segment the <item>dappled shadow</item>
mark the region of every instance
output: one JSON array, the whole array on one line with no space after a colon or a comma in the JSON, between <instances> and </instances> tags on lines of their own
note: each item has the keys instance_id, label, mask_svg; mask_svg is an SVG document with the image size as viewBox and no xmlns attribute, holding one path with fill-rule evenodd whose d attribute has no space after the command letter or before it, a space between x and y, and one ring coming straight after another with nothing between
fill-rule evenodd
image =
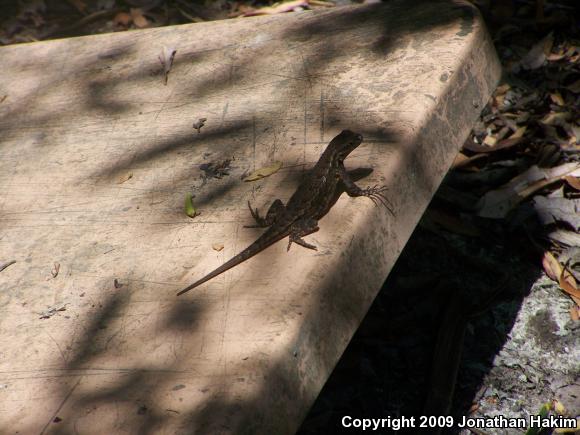
<instances>
[{"instance_id":1,"label":"dappled shadow","mask_svg":"<svg viewBox=\"0 0 580 435\"><path fill-rule=\"evenodd\" d=\"M69 357L68 365L70 369L78 369L88 362L94 355L107 351L109 331L107 329L113 320L121 316L129 301L129 295L124 292L111 295L108 299L99 305L84 327L84 333L87 339L79 341L77 345L73 350L72 357Z\"/></svg>"},{"instance_id":2,"label":"dappled shadow","mask_svg":"<svg viewBox=\"0 0 580 435\"><path fill-rule=\"evenodd\" d=\"M59 101L51 112L29 111L32 104L48 104L50 95L58 91L74 71L22 94L18 103L1 108L0 134L5 142L25 125L38 130L67 126L82 139L84 129L111 127L122 152L126 141L131 140L131 150L105 165L94 165L80 177L110 183L113 177L136 167L152 167L171 152L179 154L173 161L196 160L188 168L178 167L174 176L148 184L140 193L144 196L190 183L204 145L212 146L212 160L224 159L256 146L257 127L304 123L304 135L295 141L303 147L324 145L329 139L328 131L347 128L362 134L367 139L359 150L363 156L365 144L379 146L382 153L402 152L391 180L416 187L418 193L397 205L403 208L411 206L417 198L430 197L439 182L431 169L439 163L430 159L449 137L448 125L435 115L419 126L424 132L412 132L419 148L400 149L403 135L390 124L376 125L374 116L363 113L366 103L355 82L348 89L351 93L321 108L314 130L320 132L319 141L307 144L308 115L321 104L312 90L313 84L336 88L326 71L331 63L343 62L341 73L360 65L359 54L343 48L341 36L348 32L357 47L371 49L371 54L386 61L402 35L413 34L419 47L422 43L416 32L435 31L460 17L469 25L470 7L452 7L445 14L421 14L422 20L398 18L382 5L372 5L342 13L330 11L317 17L299 16L291 30L279 32L276 37L287 44L293 69L273 71L268 50L259 44L228 62L217 63L194 80L188 73L196 64L212 60L211 53L241 48L236 44L177 56L169 81L176 89L162 101L147 101L147 89L158 97L161 80L155 58L146 60L139 66L127 64L126 57L137 63L135 47L113 47L78 66L76 95L88 110L78 125L66 101ZM177 424L176 433L267 433L292 433L314 400L313 387L300 384L317 382L320 388L369 305L383 276L377 276L377 271L386 271L385 245L399 250L401 241L391 234L382 234L369 217L363 237L371 249L358 259L341 256L335 270L321 282L313 276L311 292L321 295L305 314L295 345L259 371L261 383L252 396L228 397L228 382L234 382L237 368L243 373L241 361L228 365L228 371L187 364L205 358L204 334L218 333L225 323L212 324L209 331L203 330L210 314L228 309L230 294L219 294L215 299L166 299L151 292L146 282L105 296L72 346L72 357L61 367L79 381L72 387L64 384L58 396L64 400L43 433L76 434L84 418L102 419L115 428L146 435ZM189 127L194 100L249 97L263 84L255 83L254 70L271 78L269 84L284 83L284 98L277 99L275 85L265 110L248 105L227 122L224 108L221 122L206 126L198 136ZM176 380L197 379L203 369L211 370L213 378L202 389L201 402L189 404L186 416L172 408L160 408L156 401L161 397L186 401L198 396ZM227 197L240 184L233 174L227 181L206 183L195 204L201 207ZM152 137L126 137L122 126L112 126L121 119L162 124L169 129ZM468 106L482 98L481 89L467 86L464 96L452 101L464 128L470 121ZM159 308L135 315L136 299L152 295ZM143 101L122 98L121 88L128 83L143 90ZM101 369L105 361L115 361L109 369L106 387L96 381L92 370ZM255 20L256 28L244 32L265 30L286 16ZM302 171L286 171L282 183L297 184ZM307 46L311 50L308 59L291 59ZM105 135L98 145L115 152ZM352 268L364 270L366 277L356 277L349 272ZM403 1L389 3L397 11L405 11ZM188 348L182 343L199 339L199 348ZM37 145L57 146L41 135ZM286 304L301 301L302 295L289 295ZM144 105L151 109L148 119L140 121ZM368 168L354 173L357 179L371 174ZM388 90L382 103L389 103L394 91ZM263 256L262 263L265 270L272 260ZM224 348L217 347L211 351L227 354ZM256 163L245 161L244 170ZM178 344L168 346L171 336ZM147 321L156 325L146 330ZM403 192L393 191L394 199ZM418 8L433 2L420 2ZM345 321L336 326L336 319Z\"/></svg>"},{"instance_id":3,"label":"dappled shadow","mask_svg":"<svg viewBox=\"0 0 580 435\"><path fill-rule=\"evenodd\" d=\"M160 308L161 318L154 336L148 337L131 326L130 319L137 317L137 322L142 323L141 317L132 312L131 304L138 302L138 289L129 287L101 297L101 302L94 305L93 314L70 350L72 354L61 367L63 379L61 383L62 392L56 396L65 398L40 433L71 434L93 432L96 424L110 424L114 430L128 430L132 433L147 434L156 433L179 412L171 409L159 409L155 397L185 386L172 384L170 378L196 376L177 368L176 364L165 361L155 363L137 346L139 338L134 337L141 335L143 348L151 348L149 342L159 340L159 336L168 333L185 335L196 334L200 327L200 320L206 313L204 306L195 301L179 304L166 304L167 308ZM22 433L38 433L38 428L26 428Z\"/></svg>"},{"instance_id":4,"label":"dappled shadow","mask_svg":"<svg viewBox=\"0 0 580 435\"><path fill-rule=\"evenodd\" d=\"M353 429L342 427L343 416L358 418L417 417L424 415L452 415L458 422L481 396L480 388L486 375L491 370L493 361L508 338L524 297L529 294L532 285L541 274L541 270L533 267L508 238L499 246L496 240L472 239L444 233L434 233L420 226L415 231L361 325L298 432L302 435L325 433L351 433ZM456 320L465 315L468 321L464 330L442 329L447 311L456 301L462 309L454 313ZM437 345L442 346L441 331L447 334L446 341L451 353L437 362L443 370L432 373ZM438 400L426 407L434 385L450 389L451 395L436 396ZM458 376L453 367L455 361L460 362ZM416 428L396 432L416 433ZM381 433L394 432L386 428ZM457 433L449 430L441 433Z\"/></svg>"},{"instance_id":5,"label":"dappled shadow","mask_svg":"<svg viewBox=\"0 0 580 435\"><path fill-rule=\"evenodd\" d=\"M202 138L195 136L185 136L178 139L167 139L158 141L155 145L148 149L126 158L122 158L105 168L98 168L94 173L89 176L101 178L104 177L105 179L116 176L122 171L132 166L149 162L157 156L172 151L177 151L185 147L194 146L201 141L205 142L234 135L241 130L248 128L251 124L251 120L245 121L238 121L224 127L218 131L212 131L206 134ZM237 148L244 145L241 141L235 146L231 147L228 152L235 153ZM212 197L218 196L212 193Z\"/></svg>"},{"instance_id":6,"label":"dappled shadow","mask_svg":"<svg viewBox=\"0 0 580 435\"><path fill-rule=\"evenodd\" d=\"M356 45L368 46L368 38L379 38L371 44L376 55L387 60L392 50L401 40L401 35L414 34L414 40L420 45L419 32L425 31L430 40L438 26L444 26L458 18L473 15L473 9L467 6L456 6L438 9L438 14L430 13L432 7L422 9L419 2L415 7L415 12L407 18L405 2L389 2L389 9L376 5L352 9L348 13L336 14L332 11L320 14L318 18L302 17L291 29L276 36L276 40L282 40L294 54L299 53L301 44L318 54L307 59L296 60L295 72L278 71L280 80L285 82L287 95L307 95L303 88L313 82L324 83L326 66L337 59L345 58L345 69L351 64L352 53L344 51L340 38L341 34L355 30ZM72 114L65 106L43 115L28 112L31 102L40 102L75 73L80 81L88 74L100 73L86 82L86 90L77 93L85 97L88 112L97 112L99 119L104 115L116 119L125 116L134 117L139 109L137 102L124 99L120 86L125 83L141 84L145 89L152 86L151 79L152 73L160 83L160 67L156 58L140 60L139 68L132 67L116 79L113 73L128 69L127 58L135 59L135 45L109 47L106 52L96 52L91 61L76 67L80 74L73 72L66 73L56 82L47 82L23 96L2 115L5 122L0 123L0 134L7 134L6 130L20 127L20 118L24 117L29 126L59 125L69 122ZM240 85L251 79L258 62L258 71L271 65L260 65L260 58L269 52L258 45L251 56L232 56L231 61L220 64L188 83L179 82L178 98L174 101L163 103L166 107L187 109L191 99L227 97L232 91L251 92L253 87L261 87L262 83L251 83L249 88ZM191 145L193 151L196 144L234 136L251 128L251 124L276 122L272 119L251 119L256 114L253 110L245 119L241 118L226 126L204 132L203 136L188 135L168 136L151 142L143 138L142 150L135 150L130 157L117 160L114 164L99 168L97 172L84 175L96 178L114 176L124 169L149 162L166 153ZM386 137L384 128L373 125L372 120L349 116L345 120L340 106L353 103L346 100L337 106L328 105L325 109L326 127L343 126L361 133L368 139L392 141L392 138ZM219 48L204 48L191 52L180 52L175 61L171 81L179 81L178 70L211 60L211 53L239 49L240 44L222 44ZM217 160L228 157L247 144L235 140L227 150L222 149L213 157ZM256 30L267 29L269 24L284 18L271 16L270 21L256 20ZM58 63L65 55L61 53L50 60ZM280 117L289 112L287 108L279 107ZM186 171L176 183L192 175ZM266 71L267 75L276 73ZM155 186L165 188L170 186Z\"/></svg>"}]
</instances>

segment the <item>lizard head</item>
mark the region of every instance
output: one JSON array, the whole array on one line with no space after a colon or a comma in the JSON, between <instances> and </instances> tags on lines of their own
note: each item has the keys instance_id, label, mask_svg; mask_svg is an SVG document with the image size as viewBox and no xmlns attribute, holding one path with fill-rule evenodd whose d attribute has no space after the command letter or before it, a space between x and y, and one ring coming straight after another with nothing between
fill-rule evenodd
<instances>
[{"instance_id":1,"label":"lizard head","mask_svg":"<svg viewBox=\"0 0 580 435\"><path fill-rule=\"evenodd\" d=\"M331 144L336 151L338 157L341 161L345 159L351 152L361 144L363 139L362 135L353 132L349 130L343 130L340 134L335 137L331 142Z\"/></svg>"}]
</instances>

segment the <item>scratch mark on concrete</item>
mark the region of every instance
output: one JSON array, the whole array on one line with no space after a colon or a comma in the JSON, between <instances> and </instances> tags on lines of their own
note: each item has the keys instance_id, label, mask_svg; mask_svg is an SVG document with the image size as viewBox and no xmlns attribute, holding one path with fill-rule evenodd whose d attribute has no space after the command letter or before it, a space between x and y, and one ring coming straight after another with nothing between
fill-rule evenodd
<instances>
[{"instance_id":1,"label":"scratch mark on concrete","mask_svg":"<svg viewBox=\"0 0 580 435\"><path fill-rule=\"evenodd\" d=\"M325 129L324 120L325 107L324 94L324 88L321 89L320 98L320 141L323 142L324 140L324 127Z\"/></svg>"},{"instance_id":2,"label":"scratch mark on concrete","mask_svg":"<svg viewBox=\"0 0 580 435\"><path fill-rule=\"evenodd\" d=\"M64 363L67 364L68 362L66 357L59 344L58 343L50 333L48 330L44 330L44 331L50 338L55 344L61 356Z\"/></svg>"},{"instance_id":3,"label":"scratch mark on concrete","mask_svg":"<svg viewBox=\"0 0 580 435\"><path fill-rule=\"evenodd\" d=\"M223 125L228 111L229 105L229 101L227 101L223 109L221 123L222 127Z\"/></svg>"},{"instance_id":4,"label":"scratch mark on concrete","mask_svg":"<svg viewBox=\"0 0 580 435\"><path fill-rule=\"evenodd\" d=\"M161 112L167 109L169 107L167 107L173 97L174 91L173 89L165 102L163 102L160 108L157 112L154 117L155 122L156 121Z\"/></svg>"},{"instance_id":5,"label":"scratch mark on concrete","mask_svg":"<svg viewBox=\"0 0 580 435\"><path fill-rule=\"evenodd\" d=\"M256 115L252 116L252 143L253 161L253 165L252 170L255 170L256 160L256 121L255 116Z\"/></svg>"},{"instance_id":6,"label":"scratch mark on concrete","mask_svg":"<svg viewBox=\"0 0 580 435\"><path fill-rule=\"evenodd\" d=\"M303 99L304 109L303 107L304 113L304 120L303 143L302 152L303 150L302 162L306 161L306 149L307 137L308 115L308 107L307 92L305 88L304 90L304 94Z\"/></svg>"},{"instance_id":7,"label":"scratch mark on concrete","mask_svg":"<svg viewBox=\"0 0 580 435\"><path fill-rule=\"evenodd\" d=\"M74 391L78 386L80 383L82 379L82 377L80 377L75 384L70 390L63 400L59 406L50 418L46 424L41 431L39 435L43 435L46 431L48 427L53 421L70 397Z\"/></svg>"},{"instance_id":8,"label":"scratch mark on concrete","mask_svg":"<svg viewBox=\"0 0 580 435\"><path fill-rule=\"evenodd\" d=\"M307 81L309 84L310 89L314 88L313 87L312 78L314 77L309 73L308 69L308 65L306 61L306 60L302 54L300 54L301 59L302 61L302 65L304 73L304 77Z\"/></svg>"}]
</instances>

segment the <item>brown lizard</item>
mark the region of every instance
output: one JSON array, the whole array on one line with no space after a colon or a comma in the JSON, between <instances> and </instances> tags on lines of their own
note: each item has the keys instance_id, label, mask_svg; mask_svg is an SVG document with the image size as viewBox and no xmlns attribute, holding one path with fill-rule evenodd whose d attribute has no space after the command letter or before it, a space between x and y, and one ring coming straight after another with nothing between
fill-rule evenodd
<instances>
[{"instance_id":1,"label":"brown lizard","mask_svg":"<svg viewBox=\"0 0 580 435\"><path fill-rule=\"evenodd\" d=\"M306 242L301 238L319 230L318 222L331 208L344 191L351 197L367 196L376 204L382 204L393 214L390 204L384 193L388 189L384 186L376 186L362 189L357 186L353 178L361 178L361 170L349 172L344 168L344 159L363 142L362 135L344 129L340 134L333 138L314 167L300 184L285 207L279 198L273 202L264 218L259 215L258 210L254 210L248 202L251 213L257 224L247 227L270 227L258 239L244 250L216 269L176 294L180 295L202 284L252 257L283 238L289 235L288 251L294 242L308 249L318 250L315 246Z\"/></svg>"}]
</instances>

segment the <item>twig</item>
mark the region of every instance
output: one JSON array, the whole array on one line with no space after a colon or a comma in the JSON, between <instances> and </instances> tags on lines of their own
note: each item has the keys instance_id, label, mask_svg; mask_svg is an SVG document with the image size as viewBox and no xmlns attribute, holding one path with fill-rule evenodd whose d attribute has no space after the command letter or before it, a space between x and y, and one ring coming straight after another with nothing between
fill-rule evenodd
<instances>
[{"instance_id":1,"label":"twig","mask_svg":"<svg viewBox=\"0 0 580 435\"><path fill-rule=\"evenodd\" d=\"M119 8L115 8L115 9L99 11L95 12L84 17L75 23L71 25L61 29L56 29L48 33L45 37L51 37L55 35L61 34L65 34L82 27L89 23L105 17L112 16L123 10Z\"/></svg>"},{"instance_id":2,"label":"twig","mask_svg":"<svg viewBox=\"0 0 580 435\"><path fill-rule=\"evenodd\" d=\"M15 261L17 260L12 260L5 263L1 264L0 265L0 272L2 271L11 265L17 262Z\"/></svg>"},{"instance_id":3,"label":"twig","mask_svg":"<svg viewBox=\"0 0 580 435\"><path fill-rule=\"evenodd\" d=\"M336 6L335 3L321 0L310 0L307 2L311 5L316 6L330 7L334 7Z\"/></svg>"}]
</instances>

